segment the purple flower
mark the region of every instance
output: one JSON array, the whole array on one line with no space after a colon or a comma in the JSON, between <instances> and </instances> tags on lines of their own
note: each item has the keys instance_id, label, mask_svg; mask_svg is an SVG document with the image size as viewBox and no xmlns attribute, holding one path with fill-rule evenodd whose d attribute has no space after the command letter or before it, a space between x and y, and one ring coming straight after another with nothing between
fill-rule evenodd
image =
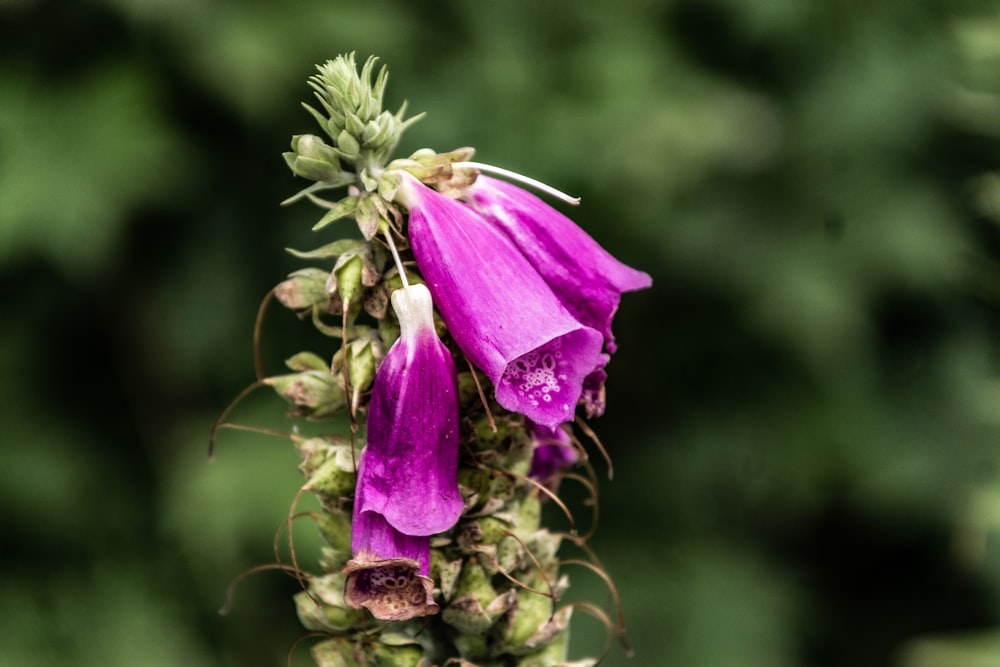
<instances>
[{"instance_id":1,"label":"purple flower","mask_svg":"<svg viewBox=\"0 0 1000 667\"><path fill-rule=\"evenodd\" d=\"M458 437L457 378L452 356L434 332L432 295L424 285L412 285L393 293L391 299L401 326L400 337L387 353L376 375L369 404L365 465L359 470L356 502L358 513L373 512L379 514L395 529L408 536L426 536L445 531L454 525L465 507L457 485Z\"/></svg>"},{"instance_id":2,"label":"purple flower","mask_svg":"<svg viewBox=\"0 0 1000 667\"><path fill-rule=\"evenodd\" d=\"M470 208L433 190L406 174L397 197L409 210L409 239L416 261L453 338L473 363L487 374L494 386L497 400L502 406L551 428L572 419L585 377L601 365L602 334L580 323L565 309L524 255L501 233Z\"/></svg>"},{"instance_id":3,"label":"purple flower","mask_svg":"<svg viewBox=\"0 0 1000 667\"><path fill-rule=\"evenodd\" d=\"M605 383L607 379L607 374L604 368L610 359L609 355L603 354L601 365L584 379L581 398L581 402L588 418L598 417L604 414L606 404Z\"/></svg>"},{"instance_id":4,"label":"purple flower","mask_svg":"<svg viewBox=\"0 0 1000 667\"><path fill-rule=\"evenodd\" d=\"M481 175L466 191L465 197L470 205L511 240L536 269L569 312L580 322L601 332L605 339L608 353L613 353L616 348L611 328L612 319L618 307L621 293L651 287L651 277L618 261L571 220L529 192L503 181Z\"/></svg>"},{"instance_id":5,"label":"purple flower","mask_svg":"<svg viewBox=\"0 0 1000 667\"><path fill-rule=\"evenodd\" d=\"M429 573L429 536L452 528L465 507L457 485L458 430L457 375L450 353L435 334L431 293L422 285L412 285L392 293L391 301L400 323L400 339L391 347L377 373L369 402L367 445L360 458L352 524L352 559L346 566L345 600L353 607L367 607L378 619L398 620L436 613Z\"/></svg>"},{"instance_id":6,"label":"purple flower","mask_svg":"<svg viewBox=\"0 0 1000 667\"><path fill-rule=\"evenodd\" d=\"M534 449L528 476L543 481L549 480L557 473L572 466L579 459L579 454L573 445L569 433L562 427L551 429L529 422L526 424L531 434L534 445Z\"/></svg>"}]
</instances>

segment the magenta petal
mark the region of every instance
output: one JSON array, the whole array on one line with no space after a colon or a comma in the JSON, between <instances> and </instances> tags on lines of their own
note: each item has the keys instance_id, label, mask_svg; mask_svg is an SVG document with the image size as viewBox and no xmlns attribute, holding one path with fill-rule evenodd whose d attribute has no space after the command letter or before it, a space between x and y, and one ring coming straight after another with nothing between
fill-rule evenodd
<instances>
[{"instance_id":1,"label":"magenta petal","mask_svg":"<svg viewBox=\"0 0 1000 667\"><path fill-rule=\"evenodd\" d=\"M571 220L529 192L503 181L481 175L468 189L466 195L472 207L510 238L540 274L569 312L582 323L599 331L604 335L609 353L616 349L610 326L619 304L621 293L650 287L652 282L648 274L634 269L617 260Z\"/></svg>"},{"instance_id":2,"label":"magenta petal","mask_svg":"<svg viewBox=\"0 0 1000 667\"><path fill-rule=\"evenodd\" d=\"M363 466L359 469L356 504L361 515L372 512L379 514L395 529L409 536L424 536L446 531L454 525L464 508L457 482L458 436L457 376L452 357L434 331L431 296L424 285L413 285L392 294L392 302L400 321L401 336L390 349L377 372L369 405L367 440Z\"/></svg>"},{"instance_id":3,"label":"magenta petal","mask_svg":"<svg viewBox=\"0 0 1000 667\"><path fill-rule=\"evenodd\" d=\"M532 436L534 449L529 472L529 476L543 481L547 480L557 473L571 466L578 460L579 456L567 431L562 427L551 429L534 424L529 421L527 425Z\"/></svg>"},{"instance_id":4,"label":"magenta petal","mask_svg":"<svg viewBox=\"0 0 1000 667\"><path fill-rule=\"evenodd\" d=\"M358 511L359 504L356 500L352 526L352 551L355 560L362 561L388 560L404 558L415 561L419 567L419 574L429 576L429 536L412 536L402 533L391 526L380 514L370 511Z\"/></svg>"},{"instance_id":5,"label":"magenta petal","mask_svg":"<svg viewBox=\"0 0 1000 667\"><path fill-rule=\"evenodd\" d=\"M572 420L585 377L599 365L603 341L600 332L581 324L566 310L522 253L502 234L472 210L406 176L401 194L409 210L409 238L415 258L451 335L471 361L488 375L495 387L497 401L506 409L524 414L536 422L551 427Z\"/></svg>"},{"instance_id":6,"label":"magenta petal","mask_svg":"<svg viewBox=\"0 0 1000 667\"><path fill-rule=\"evenodd\" d=\"M606 397L605 384L608 377L604 367L611 357L607 355L602 355L603 360L601 365L597 368L584 379L581 400L588 418L600 417L604 414L606 403Z\"/></svg>"}]
</instances>

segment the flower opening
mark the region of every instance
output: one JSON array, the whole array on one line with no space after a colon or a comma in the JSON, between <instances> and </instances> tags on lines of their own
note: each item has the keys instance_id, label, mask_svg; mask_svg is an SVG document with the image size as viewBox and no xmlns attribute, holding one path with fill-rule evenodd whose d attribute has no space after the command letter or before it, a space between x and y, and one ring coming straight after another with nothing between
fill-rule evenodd
<instances>
[{"instance_id":1,"label":"flower opening","mask_svg":"<svg viewBox=\"0 0 1000 667\"><path fill-rule=\"evenodd\" d=\"M433 583L429 576L429 536L409 536L395 529L379 513L360 510L362 493L359 487L352 522L352 558L342 570L346 576L344 601L353 608L366 608L377 618L384 620L403 620L437 613L439 609L433 598ZM361 468L366 456L362 455Z\"/></svg>"}]
</instances>

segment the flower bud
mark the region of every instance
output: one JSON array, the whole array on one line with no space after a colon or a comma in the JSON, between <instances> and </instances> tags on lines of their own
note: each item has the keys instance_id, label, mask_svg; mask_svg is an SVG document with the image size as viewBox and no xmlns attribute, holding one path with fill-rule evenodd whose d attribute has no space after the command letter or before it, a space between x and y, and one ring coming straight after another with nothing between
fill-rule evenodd
<instances>
[{"instance_id":1,"label":"flower bud","mask_svg":"<svg viewBox=\"0 0 1000 667\"><path fill-rule=\"evenodd\" d=\"M441 614L443 620L463 633L470 634L483 634L513 605L516 598L513 589L498 595L492 585L484 568L474 560L467 560L464 564L456 586L455 597Z\"/></svg>"},{"instance_id":2,"label":"flower bud","mask_svg":"<svg viewBox=\"0 0 1000 667\"><path fill-rule=\"evenodd\" d=\"M314 660L318 667L368 667L372 665L383 667L418 667L423 663L423 649L415 643L392 645L380 642L366 642L363 650L357 645L342 637L335 637L316 644L311 651Z\"/></svg>"},{"instance_id":3,"label":"flower bud","mask_svg":"<svg viewBox=\"0 0 1000 667\"><path fill-rule=\"evenodd\" d=\"M355 179L350 173L344 172L341 168L337 149L327 145L319 136L308 134L294 136L291 143L292 151L283 154L287 164L295 175L320 182L340 186L351 182Z\"/></svg>"},{"instance_id":4,"label":"flower bud","mask_svg":"<svg viewBox=\"0 0 1000 667\"><path fill-rule=\"evenodd\" d=\"M271 387L296 408L295 413L305 417L318 418L332 415L344 408L346 404L346 398L343 390L332 375L329 369L324 370L311 370L266 378L262 381Z\"/></svg>"},{"instance_id":5,"label":"flower bud","mask_svg":"<svg viewBox=\"0 0 1000 667\"><path fill-rule=\"evenodd\" d=\"M516 603L510 611L501 627L501 642L506 652L515 655L525 655L533 652L551 642L565 630L571 615L572 607L564 607L553 613L553 602L551 598L519 588L516 594Z\"/></svg>"},{"instance_id":6,"label":"flower bud","mask_svg":"<svg viewBox=\"0 0 1000 667\"><path fill-rule=\"evenodd\" d=\"M415 116L404 120L405 104L395 115L382 109L383 97L387 76L385 68L381 68L373 83L372 78L376 60L369 57L358 74L353 54L347 54L317 67L319 73L310 78L310 83L322 107L323 113L307 105L306 109L310 112L334 141L342 159L352 164L359 164L364 167L382 166L396 146L403 131L422 116Z\"/></svg>"},{"instance_id":7,"label":"flower bud","mask_svg":"<svg viewBox=\"0 0 1000 667\"><path fill-rule=\"evenodd\" d=\"M310 579L309 591L301 591L294 596L297 613L301 622L306 629L323 632L334 632L346 630L359 622L364 615L346 605L343 595L345 576L339 573L332 573Z\"/></svg>"},{"instance_id":8,"label":"flower bud","mask_svg":"<svg viewBox=\"0 0 1000 667\"><path fill-rule=\"evenodd\" d=\"M363 263L360 256L344 253L338 260L328 279L326 287L329 293L337 293L344 303L354 303L358 301L363 293L362 279Z\"/></svg>"},{"instance_id":9,"label":"flower bud","mask_svg":"<svg viewBox=\"0 0 1000 667\"><path fill-rule=\"evenodd\" d=\"M294 272L284 281L278 284L275 289L275 296L287 309L298 311L307 310L319 306L326 307L330 299L325 287L328 273L318 268L306 268Z\"/></svg>"}]
</instances>

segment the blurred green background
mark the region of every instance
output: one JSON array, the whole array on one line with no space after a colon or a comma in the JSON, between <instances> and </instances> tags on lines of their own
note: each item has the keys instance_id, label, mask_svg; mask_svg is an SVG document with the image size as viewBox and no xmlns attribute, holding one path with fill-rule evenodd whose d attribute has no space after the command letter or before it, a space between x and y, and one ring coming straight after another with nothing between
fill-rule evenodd
<instances>
[{"instance_id":1,"label":"blurred green background","mask_svg":"<svg viewBox=\"0 0 1000 667\"><path fill-rule=\"evenodd\" d=\"M409 131L401 151L475 145L478 159L527 173L584 198L574 217L618 257L653 274L654 289L626 296L616 326L620 349L611 365L608 414L594 425L615 460L614 480L602 483L602 522L593 544L620 588L634 659L616 645L605 665L981 667L1000 661L1000 5L982 0L841 1L763 0L403 2L161 0L0 1L0 274L4 311L0 337L0 506L4 563L0 580L0 665L279 666L301 631L291 601L297 582L271 570L248 578L237 588L230 615L218 616L230 580L249 567L274 560L271 542L300 484L293 447L281 437L226 431L212 463L206 457L208 429L228 401L253 379L251 333L260 296L300 264L282 249L310 247L314 209L277 203L301 187L280 159L291 134L317 131L301 104L313 65L346 51L379 55L393 73L388 100L429 114ZM264 326L264 358L272 374L291 353L330 346L307 325L275 307ZM280 398L260 392L236 409L234 420L287 429ZM581 614L575 626L576 654L602 648L604 628ZM575 595L605 602L603 582L581 569L572 572ZM315 553L315 532L303 521L295 530L304 563ZM292 662L309 664L304 644Z\"/></svg>"}]
</instances>

